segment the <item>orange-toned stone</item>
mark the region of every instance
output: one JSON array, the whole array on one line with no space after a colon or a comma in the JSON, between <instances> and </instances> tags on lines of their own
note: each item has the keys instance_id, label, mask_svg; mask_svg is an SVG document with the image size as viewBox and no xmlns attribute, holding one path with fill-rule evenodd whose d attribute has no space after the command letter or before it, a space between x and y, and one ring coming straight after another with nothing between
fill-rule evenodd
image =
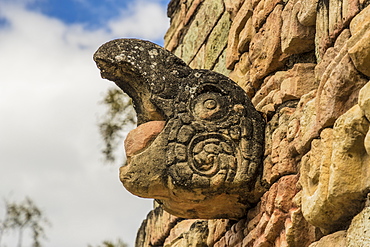
<instances>
[{"instance_id":1,"label":"orange-toned stone","mask_svg":"<svg viewBox=\"0 0 370 247\"><path fill-rule=\"evenodd\" d=\"M300 10L301 2L297 0L291 1L287 3L282 13L283 22L282 29L281 40L282 38L282 51L288 55L293 54L298 54L308 52L314 50L315 46L314 44L315 32L315 26L305 26L301 24L298 20L297 16Z\"/></svg>"},{"instance_id":2,"label":"orange-toned stone","mask_svg":"<svg viewBox=\"0 0 370 247\"><path fill-rule=\"evenodd\" d=\"M296 175L288 175L290 176L285 176L281 178L278 182L278 189L277 194L275 200L275 208L279 209L282 211L287 213L292 207L292 201L297 192L297 188L296 185L298 181L298 176Z\"/></svg>"},{"instance_id":3,"label":"orange-toned stone","mask_svg":"<svg viewBox=\"0 0 370 247\"><path fill-rule=\"evenodd\" d=\"M235 64L239 59L240 54L239 53L238 48L239 40L239 36L246 23L253 13L250 1L245 1L244 3L235 17L231 26L228 39L228 43L226 61L226 65L227 69L233 69L233 68Z\"/></svg>"},{"instance_id":4,"label":"orange-toned stone","mask_svg":"<svg viewBox=\"0 0 370 247\"><path fill-rule=\"evenodd\" d=\"M249 54L252 65L251 67L250 74L251 75L250 79L254 88L258 88L263 78L283 65L282 60L284 60L282 56L281 47L281 38L280 38L282 22L281 13L282 15L283 5L277 5L273 11L266 20L266 22L260 30L253 37L250 44Z\"/></svg>"},{"instance_id":5,"label":"orange-toned stone","mask_svg":"<svg viewBox=\"0 0 370 247\"><path fill-rule=\"evenodd\" d=\"M130 131L125 140L124 144L127 158L129 159L131 156L136 154L145 149L156 137L163 129L165 125L166 121L152 121L142 124L135 129L131 131Z\"/></svg>"}]
</instances>

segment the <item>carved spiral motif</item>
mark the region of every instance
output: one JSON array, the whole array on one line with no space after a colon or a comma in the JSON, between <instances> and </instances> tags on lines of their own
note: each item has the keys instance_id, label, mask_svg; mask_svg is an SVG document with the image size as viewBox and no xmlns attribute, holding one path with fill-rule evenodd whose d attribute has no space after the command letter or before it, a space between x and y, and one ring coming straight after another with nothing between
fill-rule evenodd
<instances>
[{"instance_id":1,"label":"carved spiral motif","mask_svg":"<svg viewBox=\"0 0 370 247\"><path fill-rule=\"evenodd\" d=\"M230 174L235 174L236 169L235 148L232 140L225 136L217 133L211 134L197 135L190 143L188 152L191 159L190 166L193 171L201 175L210 177L215 175L220 172L225 175Z\"/></svg>"}]
</instances>

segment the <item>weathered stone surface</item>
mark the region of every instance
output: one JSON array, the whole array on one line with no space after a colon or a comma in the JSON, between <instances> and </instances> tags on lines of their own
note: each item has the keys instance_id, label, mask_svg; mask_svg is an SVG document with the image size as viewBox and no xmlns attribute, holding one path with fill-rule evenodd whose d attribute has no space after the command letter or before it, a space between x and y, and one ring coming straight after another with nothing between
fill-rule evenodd
<instances>
[{"instance_id":1,"label":"weathered stone surface","mask_svg":"<svg viewBox=\"0 0 370 247\"><path fill-rule=\"evenodd\" d=\"M333 129L324 129L321 134L321 140L313 140L311 151L302 158L301 171L302 199L302 210L306 219L312 224L328 231L332 231L340 229L348 225L351 218L360 211L363 206L363 202L370 187L370 182L368 181L369 167L368 168L369 157L366 153L364 145L364 139L369 127L369 123L364 116L359 106L355 106L337 120Z\"/></svg>"},{"instance_id":2,"label":"weathered stone surface","mask_svg":"<svg viewBox=\"0 0 370 247\"><path fill-rule=\"evenodd\" d=\"M289 75L286 71L279 71L274 74L274 75L266 77L264 80L263 84L261 86L260 90L257 91L255 95L252 99L252 103L256 106L261 103L262 100L267 97L270 92L274 90L279 90L282 81L290 76Z\"/></svg>"},{"instance_id":3,"label":"weathered stone surface","mask_svg":"<svg viewBox=\"0 0 370 247\"><path fill-rule=\"evenodd\" d=\"M252 103L255 105L257 110L263 112L268 116L274 113L277 108L282 104L290 100L298 100L302 96L307 93L317 88L318 86L315 80L314 71L315 64L305 63L307 64L302 64L296 63L293 68L287 71L278 71L273 75L266 78L260 89L252 99Z\"/></svg>"},{"instance_id":4,"label":"weathered stone surface","mask_svg":"<svg viewBox=\"0 0 370 247\"><path fill-rule=\"evenodd\" d=\"M317 8L318 0L300 0L300 8L297 17L300 23L305 26L314 26L316 23Z\"/></svg>"},{"instance_id":5,"label":"weathered stone surface","mask_svg":"<svg viewBox=\"0 0 370 247\"><path fill-rule=\"evenodd\" d=\"M171 234L162 247L207 247L206 241L208 234L208 230L207 221L203 220L198 220L188 221L183 222L183 221L176 225L174 229L172 229Z\"/></svg>"},{"instance_id":6,"label":"weathered stone surface","mask_svg":"<svg viewBox=\"0 0 370 247\"><path fill-rule=\"evenodd\" d=\"M250 72L250 79L254 88L258 88L261 80L270 73L274 71L278 68L283 65L282 61L283 61L281 49L281 41L280 36L282 23L282 19L281 17L283 6L278 4L273 11L266 20L266 22L258 32L252 39L250 46L249 52L250 58L252 65Z\"/></svg>"},{"instance_id":7,"label":"weathered stone surface","mask_svg":"<svg viewBox=\"0 0 370 247\"><path fill-rule=\"evenodd\" d=\"M297 206L294 202L294 198L298 190L296 186L298 179L297 175L291 175L282 178L272 185L269 191L265 193L260 202L254 209L250 210L245 221L242 220L235 224L215 246L282 246L303 247L307 246L314 241L315 235L315 229L306 222ZM245 228L242 233L243 224ZM239 239L244 236L242 241Z\"/></svg>"},{"instance_id":8,"label":"weathered stone surface","mask_svg":"<svg viewBox=\"0 0 370 247\"><path fill-rule=\"evenodd\" d=\"M151 246L162 245L165 239L166 239L174 225L176 225L178 218L166 212L160 207L157 207L149 213L146 220L142 224L138 232L135 246L139 247L140 246Z\"/></svg>"},{"instance_id":9,"label":"weathered stone surface","mask_svg":"<svg viewBox=\"0 0 370 247\"><path fill-rule=\"evenodd\" d=\"M259 30L268 17L274 10L278 4L282 4L283 2L283 0L259 0L257 6L254 7L253 16L253 25L256 30Z\"/></svg>"},{"instance_id":10,"label":"weathered stone surface","mask_svg":"<svg viewBox=\"0 0 370 247\"><path fill-rule=\"evenodd\" d=\"M348 41L348 45L349 49L348 52L356 68L365 75L370 76L370 41L369 43L370 37L370 5L368 7L361 11L352 21L350 25L350 29L352 36Z\"/></svg>"},{"instance_id":11,"label":"weathered stone surface","mask_svg":"<svg viewBox=\"0 0 370 247\"><path fill-rule=\"evenodd\" d=\"M205 45L202 45L200 49L198 51L195 56L189 64L190 67L194 69L205 69L205 62L206 58L205 47L206 49Z\"/></svg>"},{"instance_id":12,"label":"weathered stone surface","mask_svg":"<svg viewBox=\"0 0 370 247\"><path fill-rule=\"evenodd\" d=\"M359 97L359 105L363 111L365 116L370 122L370 82L369 82L360 90Z\"/></svg>"},{"instance_id":13,"label":"weathered stone surface","mask_svg":"<svg viewBox=\"0 0 370 247\"><path fill-rule=\"evenodd\" d=\"M189 232L190 229L192 225L196 222L199 222L196 220L185 220L178 222L171 230L168 237L166 238L164 242L164 246L173 246L175 242L180 242L178 241L185 237L184 235Z\"/></svg>"},{"instance_id":14,"label":"weathered stone surface","mask_svg":"<svg viewBox=\"0 0 370 247\"><path fill-rule=\"evenodd\" d=\"M318 1L318 6L316 24L316 35L315 39L316 47L316 54L319 61L320 61L326 51L328 47L330 47L340 33L347 27L352 18L357 14L360 8L360 4L358 0L349 1L335 0L330 0L326 1Z\"/></svg>"},{"instance_id":15,"label":"weathered stone surface","mask_svg":"<svg viewBox=\"0 0 370 247\"><path fill-rule=\"evenodd\" d=\"M240 8L244 1L245 0L224 0L224 2L226 9L230 14L231 15L231 19L233 20L237 14Z\"/></svg>"},{"instance_id":16,"label":"weathered stone surface","mask_svg":"<svg viewBox=\"0 0 370 247\"><path fill-rule=\"evenodd\" d=\"M316 68L316 77L321 81L318 89L316 103L316 121L314 129L317 135L322 128L328 127L333 125L335 120L341 115L357 103L359 89L367 82L354 66L347 52L347 43L346 41L349 36L349 30L344 30L338 38L332 50L328 50L328 55L326 54L321 62ZM356 84L351 82L356 81Z\"/></svg>"},{"instance_id":17,"label":"weathered stone surface","mask_svg":"<svg viewBox=\"0 0 370 247\"><path fill-rule=\"evenodd\" d=\"M176 3L180 10L172 12L177 14L168 15L171 17L171 25L165 36L165 48L173 52L176 48L181 48L183 47L179 42L184 29L198 9L198 8L204 0L195 0L191 1L186 1L185 5L182 1L181 5L179 2ZM169 4L169 8L170 6L172 4Z\"/></svg>"},{"instance_id":18,"label":"weathered stone surface","mask_svg":"<svg viewBox=\"0 0 370 247\"><path fill-rule=\"evenodd\" d=\"M228 39L228 35L231 23L230 20L230 14L227 12L225 12L212 31L205 46L205 60L203 64L205 69L212 69L214 66L218 58L224 50L226 48Z\"/></svg>"},{"instance_id":19,"label":"weathered stone surface","mask_svg":"<svg viewBox=\"0 0 370 247\"><path fill-rule=\"evenodd\" d=\"M212 70L218 73L222 74L226 76L230 76L229 75L231 71L227 69L225 65L226 63L226 47L218 58L216 63Z\"/></svg>"},{"instance_id":20,"label":"weathered stone surface","mask_svg":"<svg viewBox=\"0 0 370 247\"><path fill-rule=\"evenodd\" d=\"M317 128L327 127L333 125L334 121L347 110L355 104L356 105L359 89L368 81L361 77L353 65L348 55L344 55L338 64L333 70L329 72L329 76L320 82L320 84L317 95L318 95L317 102ZM351 83L354 81L358 82L355 84Z\"/></svg>"},{"instance_id":21,"label":"weathered stone surface","mask_svg":"<svg viewBox=\"0 0 370 247\"><path fill-rule=\"evenodd\" d=\"M193 70L181 60L152 42L130 39L121 39L107 42L96 53L94 58L104 78L112 80L132 97L138 116L138 124L145 123L155 120L164 120L166 123L163 130L158 134L152 143L139 153L134 152L127 165L120 168L120 178L127 190L136 195L160 200L164 209L173 214L185 218L238 218L244 216L250 203L257 202L263 191L260 181L262 169L264 119L254 108L244 91L228 78L212 71L200 70Z\"/></svg>"},{"instance_id":22,"label":"weathered stone surface","mask_svg":"<svg viewBox=\"0 0 370 247\"><path fill-rule=\"evenodd\" d=\"M353 18L355 16L356 16L364 4L364 2L367 0L343 0L342 3L342 18L344 25L345 29L349 23Z\"/></svg>"},{"instance_id":23,"label":"weathered stone surface","mask_svg":"<svg viewBox=\"0 0 370 247\"><path fill-rule=\"evenodd\" d=\"M292 69L288 71L289 73L286 79L282 80L281 84L280 89L282 96L282 101L284 102L288 100L296 99L300 99L304 95L318 88L318 85L315 79L314 69L316 65L311 63L303 63L305 64L296 63Z\"/></svg>"},{"instance_id":24,"label":"weathered stone surface","mask_svg":"<svg viewBox=\"0 0 370 247\"><path fill-rule=\"evenodd\" d=\"M289 55L292 54L298 54L308 52L314 50L315 27L311 26L305 26L301 24L298 20L297 16L300 10L302 1L296 0L290 0L285 7L282 13L283 24L282 25L281 42L281 46L282 52Z\"/></svg>"},{"instance_id":25,"label":"weathered stone surface","mask_svg":"<svg viewBox=\"0 0 370 247\"><path fill-rule=\"evenodd\" d=\"M313 243L308 247L349 247L370 246L370 238L369 234L370 228L370 207L365 207L359 214L354 217L347 231L344 230L336 232L323 237L318 241Z\"/></svg>"},{"instance_id":26,"label":"weathered stone surface","mask_svg":"<svg viewBox=\"0 0 370 247\"><path fill-rule=\"evenodd\" d=\"M183 28L184 24L184 20L186 15L186 10L185 5L180 4L180 1L176 0L176 1L173 0L168 6L168 17L170 17L170 26L166 33L164 38L165 42L165 47L170 50L172 51L178 44L179 40L179 30Z\"/></svg>"},{"instance_id":27,"label":"weathered stone surface","mask_svg":"<svg viewBox=\"0 0 370 247\"><path fill-rule=\"evenodd\" d=\"M273 117L266 127L266 134L265 155L267 156L264 162L264 170L263 179L271 184L284 175L297 173L297 168L296 153L294 148L287 138L288 126L290 119L296 109L288 107L283 107Z\"/></svg>"},{"instance_id":28,"label":"weathered stone surface","mask_svg":"<svg viewBox=\"0 0 370 247\"><path fill-rule=\"evenodd\" d=\"M226 60L226 65L227 69L233 69L233 68L235 64L239 59L240 54L239 53L238 48L239 40L239 36L241 31L244 27L247 22L251 17L253 13L252 7L250 1L245 1L243 5L241 7L234 19L231 25L229 34L228 39L227 53Z\"/></svg>"},{"instance_id":29,"label":"weathered stone surface","mask_svg":"<svg viewBox=\"0 0 370 247\"><path fill-rule=\"evenodd\" d=\"M239 38L238 51L241 53L249 51L249 46L251 41L253 37L256 33L256 31L253 26L252 18L249 18L246 23L243 29L240 33Z\"/></svg>"},{"instance_id":30,"label":"weathered stone surface","mask_svg":"<svg viewBox=\"0 0 370 247\"><path fill-rule=\"evenodd\" d=\"M209 220L208 223L209 234L207 240L207 246L214 246L214 244L220 240L225 234L228 229L229 231L230 225L231 225L229 220L225 219L219 219L215 220Z\"/></svg>"},{"instance_id":31,"label":"weathered stone surface","mask_svg":"<svg viewBox=\"0 0 370 247\"><path fill-rule=\"evenodd\" d=\"M183 43L186 43L187 45L183 47L182 55L182 59L187 63L191 61L208 36L219 19L224 11L223 0L217 0L213 1L204 1L204 3L200 5L198 13L191 22L188 31L183 38Z\"/></svg>"},{"instance_id":32,"label":"weathered stone surface","mask_svg":"<svg viewBox=\"0 0 370 247\"><path fill-rule=\"evenodd\" d=\"M249 72L251 64L249 58L249 54L246 52L241 55L239 62L235 65L234 70L230 73L229 77L234 81L240 86L243 88L245 87L246 83L248 83L249 79Z\"/></svg>"},{"instance_id":33,"label":"weathered stone surface","mask_svg":"<svg viewBox=\"0 0 370 247\"><path fill-rule=\"evenodd\" d=\"M339 231L332 234L326 236L321 239L320 240L320 241L312 243L309 247L347 247L346 242L346 231Z\"/></svg>"},{"instance_id":34,"label":"weathered stone surface","mask_svg":"<svg viewBox=\"0 0 370 247\"><path fill-rule=\"evenodd\" d=\"M339 29L343 26L342 11L342 0L329 0L328 6L329 4L329 10L328 15L329 13L329 17L328 19L329 23L328 27L329 35L334 33L337 29Z\"/></svg>"},{"instance_id":35,"label":"weathered stone surface","mask_svg":"<svg viewBox=\"0 0 370 247\"><path fill-rule=\"evenodd\" d=\"M347 232L347 240L346 247L349 247L370 246L370 207L365 207L359 214L354 217L349 228Z\"/></svg>"},{"instance_id":36,"label":"weathered stone surface","mask_svg":"<svg viewBox=\"0 0 370 247\"><path fill-rule=\"evenodd\" d=\"M311 243L316 239L316 228L308 223L304 218L301 210L300 205L294 205L289 212L290 217L285 220L285 240L286 244L281 243L280 246L286 246L296 247L307 246ZM281 238L283 240L284 235L282 235Z\"/></svg>"}]
</instances>

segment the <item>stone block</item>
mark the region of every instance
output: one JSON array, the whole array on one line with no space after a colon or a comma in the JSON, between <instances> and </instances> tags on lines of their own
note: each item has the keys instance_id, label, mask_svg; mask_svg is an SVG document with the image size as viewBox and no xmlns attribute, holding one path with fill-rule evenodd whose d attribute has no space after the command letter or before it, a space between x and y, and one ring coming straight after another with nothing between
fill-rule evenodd
<instances>
[{"instance_id":1,"label":"stone block","mask_svg":"<svg viewBox=\"0 0 370 247\"><path fill-rule=\"evenodd\" d=\"M198 220L184 220L179 222L171 229L171 230L168 237L166 238L164 242L164 246L173 246L173 243L177 242L179 238L180 239L183 238L186 233L190 230L190 227Z\"/></svg>"},{"instance_id":2,"label":"stone block","mask_svg":"<svg viewBox=\"0 0 370 247\"><path fill-rule=\"evenodd\" d=\"M339 231L332 234L325 236L318 241L311 244L309 247L347 247L346 242L346 231Z\"/></svg>"},{"instance_id":3,"label":"stone block","mask_svg":"<svg viewBox=\"0 0 370 247\"><path fill-rule=\"evenodd\" d=\"M176 7L180 10L174 11L175 15L171 15L171 24L169 29L165 36L165 48L173 52L180 45L180 40L184 32L184 28L189 22L195 14L201 4L205 0L194 0L182 2ZM171 6L168 7L171 8Z\"/></svg>"},{"instance_id":4,"label":"stone block","mask_svg":"<svg viewBox=\"0 0 370 247\"><path fill-rule=\"evenodd\" d=\"M238 12L244 1L245 0L224 0L224 2L226 9L230 14L232 20L234 20L234 19Z\"/></svg>"},{"instance_id":5,"label":"stone block","mask_svg":"<svg viewBox=\"0 0 370 247\"><path fill-rule=\"evenodd\" d=\"M205 63L206 54L205 53L205 45L203 44L196 54L195 56L189 64L190 67L194 69L204 69Z\"/></svg>"},{"instance_id":6,"label":"stone block","mask_svg":"<svg viewBox=\"0 0 370 247\"><path fill-rule=\"evenodd\" d=\"M228 39L227 51L226 62L226 67L231 70L239 59L240 54L239 53L238 48L239 40L239 36L241 32L248 20L252 15L253 14L252 7L250 1L245 1L243 5L241 7L234 19L231 25L229 34Z\"/></svg>"},{"instance_id":7,"label":"stone block","mask_svg":"<svg viewBox=\"0 0 370 247\"><path fill-rule=\"evenodd\" d=\"M305 26L315 26L316 22L318 0L300 0L300 8L297 17L300 23Z\"/></svg>"},{"instance_id":8,"label":"stone block","mask_svg":"<svg viewBox=\"0 0 370 247\"><path fill-rule=\"evenodd\" d=\"M182 43L184 44L182 59L187 63L191 61L201 47L223 13L224 9L223 0L217 0L215 1L204 1L200 6L197 13L194 17L189 26L188 32L184 35Z\"/></svg>"},{"instance_id":9,"label":"stone block","mask_svg":"<svg viewBox=\"0 0 370 247\"><path fill-rule=\"evenodd\" d=\"M231 71L226 68L226 49L224 49L221 54L218 58L215 65L214 66L212 70L216 72L224 75L229 77Z\"/></svg>"},{"instance_id":10,"label":"stone block","mask_svg":"<svg viewBox=\"0 0 370 247\"><path fill-rule=\"evenodd\" d=\"M316 113L315 109L316 105L316 100L315 96L317 92L314 90L307 94L303 95L298 103L296 110L292 117L291 122L288 126L290 127L288 131L292 139L293 136L292 144L297 152L298 154L302 155L309 151L310 147L311 140L316 137L316 133L314 129L316 118Z\"/></svg>"},{"instance_id":11,"label":"stone block","mask_svg":"<svg viewBox=\"0 0 370 247\"><path fill-rule=\"evenodd\" d=\"M370 82L369 82L362 88L361 89L359 95L359 105L363 111L364 113L369 122L370 120Z\"/></svg>"},{"instance_id":12,"label":"stone block","mask_svg":"<svg viewBox=\"0 0 370 247\"><path fill-rule=\"evenodd\" d=\"M311 63L296 63L292 69L287 71L287 75L285 79L282 80L280 88L281 93L283 102L294 99L300 99L304 95L318 88L318 84L315 79L315 71L314 69L316 65Z\"/></svg>"},{"instance_id":13,"label":"stone block","mask_svg":"<svg viewBox=\"0 0 370 247\"><path fill-rule=\"evenodd\" d=\"M231 234L231 235L227 237L225 236L226 238L227 246L238 246L236 245L241 244L244 238L243 231L238 231L240 232L235 232Z\"/></svg>"},{"instance_id":14,"label":"stone block","mask_svg":"<svg viewBox=\"0 0 370 247\"><path fill-rule=\"evenodd\" d=\"M285 71L278 71L273 75L265 78L263 83L260 88L256 93L252 100L253 105L257 106L264 98L266 98L269 93L273 90L277 90L280 88L281 82L285 79L289 77L289 73Z\"/></svg>"},{"instance_id":15,"label":"stone block","mask_svg":"<svg viewBox=\"0 0 370 247\"><path fill-rule=\"evenodd\" d=\"M279 4L283 4L283 0L260 0L257 5L257 6L254 7L253 14L253 25L255 29L255 30L259 30L266 21L266 20L268 17L274 10L277 6Z\"/></svg>"},{"instance_id":16,"label":"stone block","mask_svg":"<svg viewBox=\"0 0 370 247\"><path fill-rule=\"evenodd\" d=\"M250 58L252 65L250 72L250 79L254 88L259 88L262 79L269 74L277 69L283 65L283 59L281 49L281 40L280 38L282 22L281 13L282 15L283 6L279 4L275 8L266 20L266 22L256 35L252 39L250 46L249 52Z\"/></svg>"},{"instance_id":17,"label":"stone block","mask_svg":"<svg viewBox=\"0 0 370 247\"><path fill-rule=\"evenodd\" d=\"M352 20L352 18L358 14L361 8L361 6L364 6L363 0L343 0L342 3L342 17L345 28L347 28L348 23Z\"/></svg>"},{"instance_id":18,"label":"stone block","mask_svg":"<svg viewBox=\"0 0 370 247\"><path fill-rule=\"evenodd\" d=\"M147 245L155 245L162 244L167 236L168 236L172 228L177 222L180 219L164 211L162 207L157 207L149 213L147 217L145 231L145 237Z\"/></svg>"},{"instance_id":19,"label":"stone block","mask_svg":"<svg viewBox=\"0 0 370 247\"><path fill-rule=\"evenodd\" d=\"M227 12L225 12L212 31L205 45L205 55L204 68L207 69L212 69L216 63L219 57L226 47L227 46L228 36L229 31L231 23L230 20L230 14Z\"/></svg>"},{"instance_id":20,"label":"stone block","mask_svg":"<svg viewBox=\"0 0 370 247\"><path fill-rule=\"evenodd\" d=\"M284 223L287 215L281 211L277 209L275 209L264 231L263 235L266 239L267 241L272 242L277 238L284 227Z\"/></svg>"},{"instance_id":21,"label":"stone block","mask_svg":"<svg viewBox=\"0 0 370 247\"><path fill-rule=\"evenodd\" d=\"M214 247L226 247L227 246L226 243L226 238L224 237L222 237L219 241L214 244Z\"/></svg>"},{"instance_id":22,"label":"stone block","mask_svg":"<svg viewBox=\"0 0 370 247\"><path fill-rule=\"evenodd\" d=\"M166 33L164 37L164 47L172 51L178 45L180 32L179 31L183 28L184 24L184 20L186 16L187 13L186 8L184 4L178 4L176 9L172 9L172 13L170 21L170 26Z\"/></svg>"},{"instance_id":23,"label":"stone block","mask_svg":"<svg viewBox=\"0 0 370 247\"><path fill-rule=\"evenodd\" d=\"M209 234L207 240L207 246L214 246L214 244L220 240L225 234L227 230L228 230L230 225L230 221L227 219L219 219L217 220L209 220L208 223Z\"/></svg>"},{"instance_id":24,"label":"stone block","mask_svg":"<svg viewBox=\"0 0 370 247\"><path fill-rule=\"evenodd\" d=\"M347 232L347 243L346 247L347 247L370 246L370 207L365 207L360 213L353 218L350 226Z\"/></svg>"},{"instance_id":25,"label":"stone block","mask_svg":"<svg viewBox=\"0 0 370 247\"><path fill-rule=\"evenodd\" d=\"M329 0L328 4L329 8L329 15L328 22L329 20L328 27L329 35L334 34L337 30L342 28L343 27L342 10L342 6L343 0Z\"/></svg>"},{"instance_id":26,"label":"stone block","mask_svg":"<svg viewBox=\"0 0 370 247\"><path fill-rule=\"evenodd\" d=\"M252 39L256 32L253 26L252 19L253 18L249 18L246 23L239 36L238 51L241 53L249 51L249 46Z\"/></svg>"},{"instance_id":27,"label":"stone block","mask_svg":"<svg viewBox=\"0 0 370 247\"><path fill-rule=\"evenodd\" d=\"M329 32L329 6L328 1L318 1L318 4L316 18L316 22L315 43L315 49L317 60L320 61L325 53L327 49L330 45Z\"/></svg>"},{"instance_id":28,"label":"stone block","mask_svg":"<svg viewBox=\"0 0 370 247\"><path fill-rule=\"evenodd\" d=\"M359 89L364 85L367 81L357 70L353 64L347 52L348 52L346 38L349 37L348 31L343 31L341 35L338 38L334 46L333 55L323 57L325 58L319 63L324 63L325 69L320 78L320 82L318 90L316 103L317 105L316 110L317 116L315 130L317 133L323 128L328 127L333 125L335 120L341 115L357 103ZM318 64L316 73L320 75L319 68L323 68ZM356 84L352 82L356 80Z\"/></svg>"},{"instance_id":29,"label":"stone block","mask_svg":"<svg viewBox=\"0 0 370 247\"><path fill-rule=\"evenodd\" d=\"M297 184L298 180L298 176L296 175L290 175L286 176L283 176L283 177L279 179L277 193L274 204L275 205L275 209L279 209L281 212L288 213L289 211L292 207L292 201L294 197L297 193L298 192L296 184Z\"/></svg>"},{"instance_id":30,"label":"stone block","mask_svg":"<svg viewBox=\"0 0 370 247\"><path fill-rule=\"evenodd\" d=\"M348 41L348 52L356 68L362 73L370 77L370 5L363 10L352 20L350 25L350 29L352 36Z\"/></svg>"},{"instance_id":31,"label":"stone block","mask_svg":"<svg viewBox=\"0 0 370 247\"><path fill-rule=\"evenodd\" d=\"M282 52L288 55L297 54L308 52L314 50L315 26L305 26L301 24L298 20L297 16L300 10L301 6L301 1L297 0L290 0L286 5L282 13L283 24L282 25L281 42L281 46Z\"/></svg>"},{"instance_id":32,"label":"stone block","mask_svg":"<svg viewBox=\"0 0 370 247\"><path fill-rule=\"evenodd\" d=\"M266 138L266 152L269 147L271 148L271 158L272 166L270 169L270 173L265 175L263 178L271 184L284 175L293 174L297 173L297 162L295 156L297 155L293 146L287 138L288 126L291 116L294 114L295 108L285 107L278 112L279 117L277 118L274 117L270 122L274 121L278 121L277 127L271 135L267 135L271 138ZM267 144L271 141L271 145Z\"/></svg>"},{"instance_id":33,"label":"stone block","mask_svg":"<svg viewBox=\"0 0 370 247\"><path fill-rule=\"evenodd\" d=\"M303 216L302 212L300 207L293 207L289 212L290 217L287 218L285 222L285 232L286 246L295 247L300 247L307 246L316 240L316 228L308 223Z\"/></svg>"},{"instance_id":34,"label":"stone block","mask_svg":"<svg viewBox=\"0 0 370 247\"><path fill-rule=\"evenodd\" d=\"M359 90L367 81L358 72L353 65L349 56L345 54L336 67L331 71L329 76L326 81L322 80L319 87L316 112L317 110L317 129L319 129L333 125L334 121L347 110L357 103ZM352 82L356 80L356 84Z\"/></svg>"},{"instance_id":35,"label":"stone block","mask_svg":"<svg viewBox=\"0 0 370 247\"><path fill-rule=\"evenodd\" d=\"M241 55L239 62L235 64L234 70L230 73L229 77L239 85L242 87L249 81L249 72L251 65L249 58L249 54L246 52Z\"/></svg>"},{"instance_id":36,"label":"stone block","mask_svg":"<svg viewBox=\"0 0 370 247\"><path fill-rule=\"evenodd\" d=\"M337 120L333 129L324 129L321 133L321 139L315 139L312 143L311 151L302 158L301 169L302 201L302 212L308 222L329 232L342 229L349 225L350 219L360 211L364 205L364 200L366 197L366 193L370 188L370 182L368 179L370 173L368 165L369 157L366 152L364 144L365 136L369 128L369 124L358 104L343 115Z\"/></svg>"}]
</instances>

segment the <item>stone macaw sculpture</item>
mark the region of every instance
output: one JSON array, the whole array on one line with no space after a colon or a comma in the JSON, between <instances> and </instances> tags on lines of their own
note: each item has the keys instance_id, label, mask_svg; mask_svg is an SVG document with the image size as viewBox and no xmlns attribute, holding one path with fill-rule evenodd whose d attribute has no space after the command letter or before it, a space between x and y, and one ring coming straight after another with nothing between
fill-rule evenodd
<instances>
[{"instance_id":1,"label":"stone macaw sculpture","mask_svg":"<svg viewBox=\"0 0 370 247\"><path fill-rule=\"evenodd\" d=\"M157 199L168 213L185 218L240 218L246 214L246 209L259 200L263 190L260 179L262 172L262 159L264 148L264 136L265 122L262 116L255 110L244 90L227 77L213 71L192 69L179 58L161 47L148 41L133 39L117 39L102 45L93 56L103 78L113 81L132 98L138 121L138 128L129 133L125 143L129 164L120 168L120 179L128 191L140 197ZM141 146L134 143L142 141Z\"/></svg>"}]
</instances>

